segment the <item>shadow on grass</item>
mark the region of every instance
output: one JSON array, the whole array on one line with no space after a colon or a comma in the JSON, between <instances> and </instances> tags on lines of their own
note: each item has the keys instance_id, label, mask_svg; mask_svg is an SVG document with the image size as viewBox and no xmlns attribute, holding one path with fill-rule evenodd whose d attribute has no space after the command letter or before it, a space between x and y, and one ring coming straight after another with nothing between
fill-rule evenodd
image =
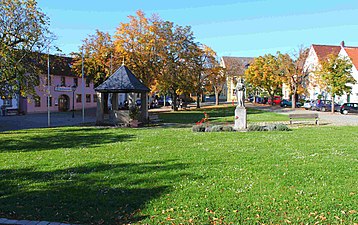
<instances>
[{"instance_id":1,"label":"shadow on grass","mask_svg":"<svg viewBox=\"0 0 358 225\"><path fill-rule=\"evenodd\" d=\"M48 171L39 171L34 168L20 169L15 170L9 169L0 170L0 217L19 219L57 221L70 223L91 224L126 224L138 222L150 216L142 213L141 209L150 201L170 191L170 183L174 182L184 176L191 176L183 172L187 165L170 161L156 161L158 162L135 164L130 163L124 164L90 164L71 168Z\"/></svg>"},{"instance_id":2,"label":"shadow on grass","mask_svg":"<svg viewBox=\"0 0 358 225\"><path fill-rule=\"evenodd\" d=\"M132 135L110 132L110 129L77 128L68 128L64 129L42 129L30 130L15 132L6 132L0 133L0 144L1 148L0 152L27 151L55 150L61 148L77 148L84 147L89 148L96 147L99 145L118 142L129 141L134 137ZM22 135L18 138L15 136L19 133L23 133L30 134L27 136Z\"/></svg>"}]
</instances>

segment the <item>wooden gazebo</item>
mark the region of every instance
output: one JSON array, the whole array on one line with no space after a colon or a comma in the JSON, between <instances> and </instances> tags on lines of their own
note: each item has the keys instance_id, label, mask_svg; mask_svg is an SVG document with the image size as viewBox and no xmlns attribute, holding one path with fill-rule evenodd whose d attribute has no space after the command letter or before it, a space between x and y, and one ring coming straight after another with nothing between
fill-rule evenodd
<instances>
[{"instance_id":1,"label":"wooden gazebo","mask_svg":"<svg viewBox=\"0 0 358 225\"><path fill-rule=\"evenodd\" d=\"M104 93L112 93L111 104L112 102L112 108L109 112L110 123L121 124L129 124L129 110L124 110L119 110L118 93L127 93L129 106L129 109L132 107L136 107L136 102L134 98L134 93L140 93L140 114L138 120L144 123L148 121L148 94L151 90L147 87L138 79L135 76L124 64L119 69L114 72L108 79L98 86L95 90L97 93L97 109L96 113L97 119L96 124L104 124Z\"/></svg>"}]
</instances>

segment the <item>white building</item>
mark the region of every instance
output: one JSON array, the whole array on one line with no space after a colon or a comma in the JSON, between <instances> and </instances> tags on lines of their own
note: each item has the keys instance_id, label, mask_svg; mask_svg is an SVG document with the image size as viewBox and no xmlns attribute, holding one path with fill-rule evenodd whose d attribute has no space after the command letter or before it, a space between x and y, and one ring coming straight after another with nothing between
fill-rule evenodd
<instances>
[{"instance_id":1,"label":"white building","mask_svg":"<svg viewBox=\"0 0 358 225\"><path fill-rule=\"evenodd\" d=\"M358 81L358 70L357 72L358 64L358 47L351 47L345 46L342 40L341 45L337 46L327 45L319 45L313 44L310 48L309 53L304 66L305 71L309 74L306 86L308 92L306 97L310 99L316 100L320 94L324 99L330 99L329 94L325 91L325 87L318 85L317 79L319 78L314 73L320 65L320 62L324 61L331 54L342 56L342 57L347 56L351 59L353 65L352 70L352 76ZM358 84L354 84L356 85L352 85L352 92L342 96L336 96L335 100L339 103L350 102L358 102Z\"/></svg>"}]
</instances>

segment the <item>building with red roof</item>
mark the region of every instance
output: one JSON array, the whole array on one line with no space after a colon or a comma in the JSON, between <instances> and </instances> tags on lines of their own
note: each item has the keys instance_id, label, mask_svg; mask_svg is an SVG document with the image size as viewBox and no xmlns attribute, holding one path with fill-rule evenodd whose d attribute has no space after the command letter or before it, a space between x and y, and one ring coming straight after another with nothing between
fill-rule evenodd
<instances>
[{"instance_id":1,"label":"building with red roof","mask_svg":"<svg viewBox=\"0 0 358 225\"><path fill-rule=\"evenodd\" d=\"M352 76L358 81L358 47L345 46L344 40L340 45L336 46L332 45L324 45L312 44L310 48L308 56L305 63L305 69L309 75L306 86L308 92L306 97L310 99L315 100L321 95L324 99L330 99L329 94L325 90L326 88L322 82L319 82L319 77L314 73L319 67L321 62L327 59L330 54L338 55L343 57L347 57L351 60L353 65L352 70ZM347 102L358 102L358 84L354 84L356 85L352 85L352 92L347 94L343 96L337 96L336 101L341 104Z\"/></svg>"}]
</instances>

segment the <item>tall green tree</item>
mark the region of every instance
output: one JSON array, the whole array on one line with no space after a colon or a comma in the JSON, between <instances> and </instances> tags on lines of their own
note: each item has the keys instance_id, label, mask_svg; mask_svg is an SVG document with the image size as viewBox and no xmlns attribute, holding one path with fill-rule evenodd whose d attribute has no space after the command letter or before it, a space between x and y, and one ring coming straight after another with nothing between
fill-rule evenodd
<instances>
[{"instance_id":1,"label":"tall green tree","mask_svg":"<svg viewBox=\"0 0 358 225\"><path fill-rule=\"evenodd\" d=\"M321 76L322 80L326 85L326 90L331 96L332 103L331 108L332 113L334 113L334 100L335 96L340 95L351 92L352 86L354 84L357 82L351 74L352 70L352 64L350 59L346 57L342 57L334 54L330 54L321 64L321 68L316 72Z\"/></svg>"},{"instance_id":2,"label":"tall green tree","mask_svg":"<svg viewBox=\"0 0 358 225\"><path fill-rule=\"evenodd\" d=\"M33 52L44 50L48 44L51 34L48 29L49 25L49 18L39 9L35 0L0 0L0 75L0 92L1 96L11 96L16 93L23 95L36 93L33 88L39 84L38 76L41 72L39 64L39 55Z\"/></svg>"},{"instance_id":3,"label":"tall green tree","mask_svg":"<svg viewBox=\"0 0 358 225\"><path fill-rule=\"evenodd\" d=\"M269 94L272 100L276 93L282 91L282 84L283 76L277 56L272 55L268 54L266 55L255 58L248 68L245 72L245 80L253 86L253 87L262 89Z\"/></svg>"},{"instance_id":4,"label":"tall green tree","mask_svg":"<svg viewBox=\"0 0 358 225\"><path fill-rule=\"evenodd\" d=\"M292 98L292 108L296 107L297 94L303 94L305 90L304 83L307 75L305 69L304 71L304 66L309 50L308 48L300 48L297 53L295 53L292 58L289 54L284 54L278 53L277 57L279 62L280 68L282 72L282 78L284 83L289 87Z\"/></svg>"}]
</instances>

